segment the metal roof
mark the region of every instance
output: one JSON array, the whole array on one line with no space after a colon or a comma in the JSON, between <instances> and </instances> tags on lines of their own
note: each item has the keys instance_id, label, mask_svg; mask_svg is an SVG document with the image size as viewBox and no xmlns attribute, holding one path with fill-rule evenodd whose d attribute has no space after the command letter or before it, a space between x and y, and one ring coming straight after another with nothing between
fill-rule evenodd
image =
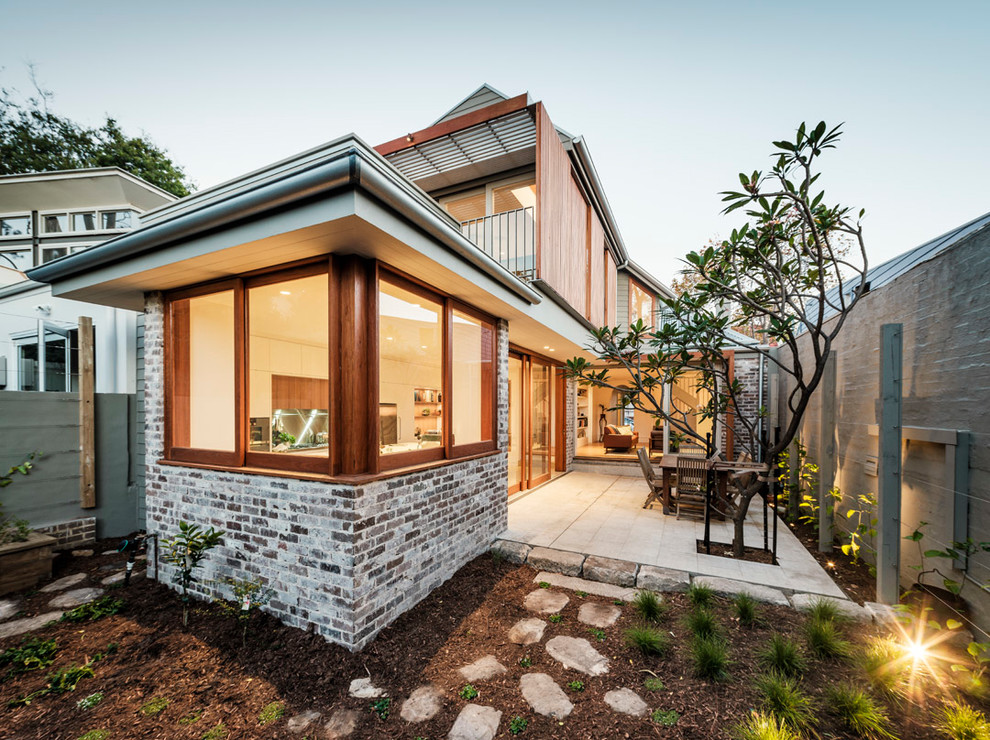
<instances>
[{"instance_id":1,"label":"metal roof","mask_svg":"<svg viewBox=\"0 0 990 740\"><path fill-rule=\"evenodd\" d=\"M410 180L414 181L536 146L536 124L529 110L522 110L410 147L389 155L385 158Z\"/></svg>"},{"instance_id":2,"label":"metal roof","mask_svg":"<svg viewBox=\"0 0 990 740\"><path fill-rule=\"evenodd\" d=\"M434 122L433 125L452 119L469 112L483 108L498 102L508 100L508 96L489 85L485 83Z\"/></svg>"}]
</instances>

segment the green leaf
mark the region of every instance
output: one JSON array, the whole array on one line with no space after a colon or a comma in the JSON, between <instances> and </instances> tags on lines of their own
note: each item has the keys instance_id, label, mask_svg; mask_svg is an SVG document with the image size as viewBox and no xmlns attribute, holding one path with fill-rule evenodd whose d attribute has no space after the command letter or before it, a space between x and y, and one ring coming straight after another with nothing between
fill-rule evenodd
<instances>
[{"instance_id":1,"label":"green leaf","mask_svg":"<svg viewBox=\"0 0 990 740\"><path fill-rule=\"evenodd\" d=\"M963 626L961 622L950 618L951 619L947 619L946 626L949 630L957 629Z\"/></svg>"}]
</instances>

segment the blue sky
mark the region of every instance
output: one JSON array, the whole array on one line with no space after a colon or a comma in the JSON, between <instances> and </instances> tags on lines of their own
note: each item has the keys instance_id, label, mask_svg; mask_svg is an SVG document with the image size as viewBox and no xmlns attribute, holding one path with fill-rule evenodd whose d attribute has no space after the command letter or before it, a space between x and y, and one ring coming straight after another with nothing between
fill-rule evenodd
<instances>
[{"instance_id":1,"label":"blue sky","mask_svg":"<svg viewBox=\"0 0 990 740\"><path fill-rule=\"evenodd\" d=\"M484 81L511 96L526 91L544 103L556 124L586 138L632 257L668 282L679 268L679 257L739 224L739 217L722 218L718 191L735 186L738 172L768 167L769 141L788 136L801 120L845 122L845 142L822 162L827 199L867 209L866 238L872 264L877 263L990 210L990 2L596 2L404 3L265 2L58 2L1 0L0 85L30 90L24 65L32 62L43 85L55 92L55 111L91 125L110 113L130 132L145 131L182 164L199 187L206 187L352 131L373 145L426 126Z\"/></svg>"}]
</instances>

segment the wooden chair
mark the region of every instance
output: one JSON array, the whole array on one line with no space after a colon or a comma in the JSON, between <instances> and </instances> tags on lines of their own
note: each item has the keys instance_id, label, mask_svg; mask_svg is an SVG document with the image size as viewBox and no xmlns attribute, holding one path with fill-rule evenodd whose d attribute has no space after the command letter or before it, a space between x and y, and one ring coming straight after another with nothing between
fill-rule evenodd
<instances>
[{"instance_id":1,"label":"wooden chair","mask_svg":"<svg viewBox=\"0 0 990 740\"><path fill-rule=\"evenodd\" d=\"M649 453L643 446L637 449L637 456L645 479L650 488L650 492L642 508L648 508L655 502L662 499L663 487L662 480L657 478L649 458Z\"/></svg>"},{"instance_id":2,"label":"wooden chair","mask_svg":"<svg viewBox=\"0 0 990 740\"><path fill-rule=\"evenodd\" d=\"M699 458L682 456L678 458L677 473L676 508L677 519L685 518L698 519L704 519L707 496L708 476L708 462L704 457Z\"/></svg>"}]
</instances>

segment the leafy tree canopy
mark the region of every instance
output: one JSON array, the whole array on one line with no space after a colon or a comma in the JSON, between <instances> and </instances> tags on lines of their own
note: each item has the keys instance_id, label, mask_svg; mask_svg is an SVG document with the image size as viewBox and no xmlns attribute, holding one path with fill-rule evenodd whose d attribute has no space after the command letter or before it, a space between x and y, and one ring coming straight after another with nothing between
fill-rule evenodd
<instances>
[{"instance_id":1,"label":"leafy tree canopy","mask_svg":"<svg viewBox=\"0 0 990 740\"><path fill-rule=\"evenodd\" d=\"M103 124L96 128L88 128L49 110L52 93L38 88L36 95L21 99L10 89L0 87L0 175L99 167L118 167L180 197L189 194L194 187L181 167L172 161L165 150L153 143L146 135L131 137L124 133L115 119L108 116Z\"/></svg>"}]
</instances>

